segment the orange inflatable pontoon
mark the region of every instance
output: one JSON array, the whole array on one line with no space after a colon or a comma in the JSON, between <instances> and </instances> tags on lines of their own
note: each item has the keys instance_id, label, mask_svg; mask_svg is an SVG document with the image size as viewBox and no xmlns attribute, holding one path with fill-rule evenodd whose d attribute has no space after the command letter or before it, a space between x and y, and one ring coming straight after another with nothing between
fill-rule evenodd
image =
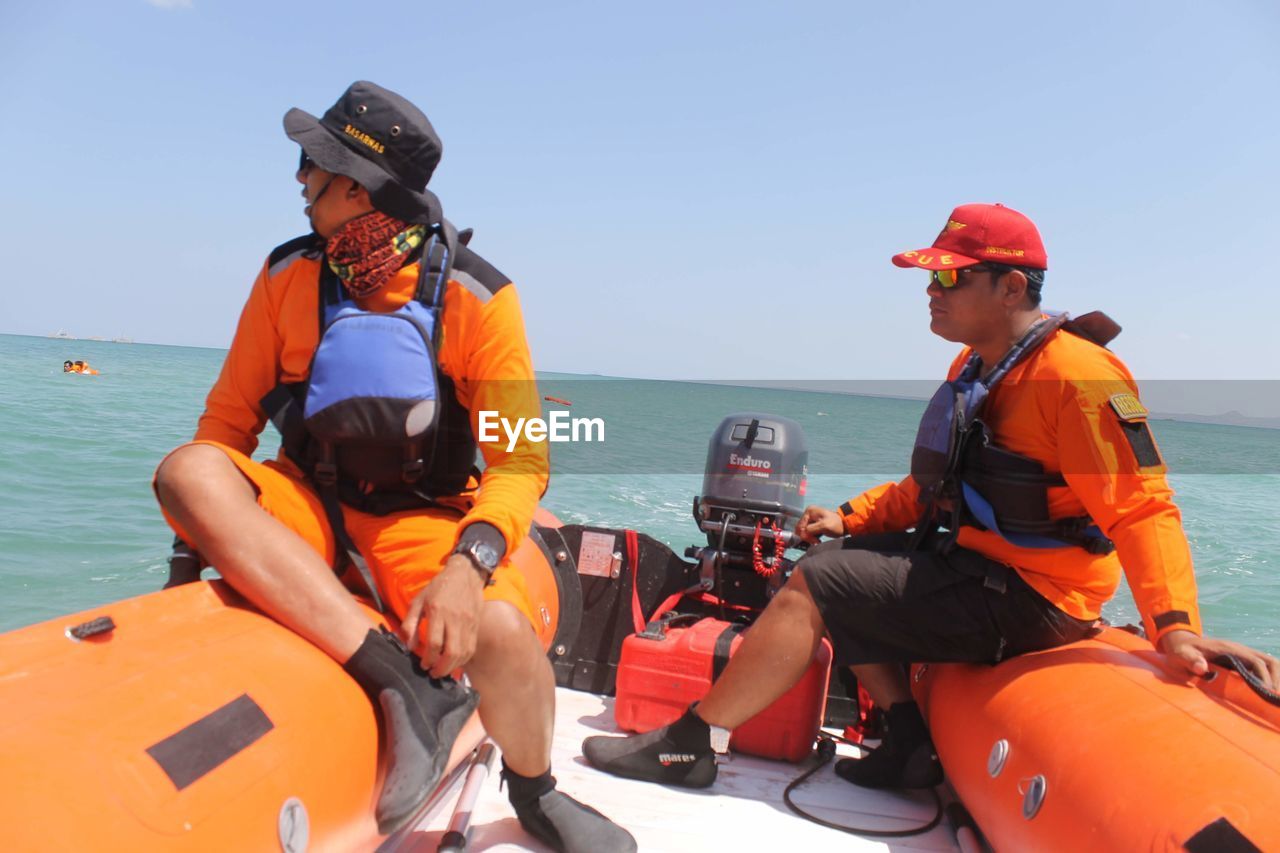
<instances>
[{"instance_id":1,"label":"orange inflatable pontoon","mask_svg":"<svg viewBox=\"0 0 1280 853\"><path fill-rule=\"evenodd\" d=\"M381 783L378 727L371 702L335 661L300 637L253 609L222 581L186 584L0 635L0 779L5 780L0 816L6 850L152 849L185 850L373 849L380 843L373 811ZM562 596L553 561L540 542L530 538L512 557L527 579L544 648L550 648L560 623ZM458 739L448 766L452 774L484 738L478 719L473 717ZM433 799L438 799L450 780L448 774ZM539 523L555 521L541 512Z\"/></svg>"},{"instance_id":2,"label":"orange inflatable pontoon","mask_svg":"<svg viewBox=\"0 0 1280 853\"><path fill-rule=\"evenodd\" d=\"M1235 673L1214 665L1208 677L1190 680L1178 675L1144 638L1110 627L1091 640L1007 660L995 667L953 664L917 666L913 671L914 687L950 782L995 850L1159 851L1280 850L1280 708L1258 695Z\"/></svg>"},{"instance_id":3,"label":"orange inflatable pontoon","mask_svg":"<svg viewBox=\"0 0 1280 853\"><path fill-rule=\"evenodd\" d=\"M0 635L0 817L6 849L369 850L384 843L372 814L381 784L378 727L373 707L358 686L327 655L249 606L222 581L191 583ZM952 664L916 666L912 681L951 784L994 850L1191 850L1280 850L1280 709L1250 689L1241 677L1215 665L1212 678L1188 680L1177 675L1145 639L1107 628L1090 640L985 666ZM535 530L512 558L526 577L544 648L572 646L582 620L582 592L572 559L550 553ZM445 805L451 784L484 734L474 718L458 738L442 785L412 822L385 846L413 846L413 826ZM549 528L559 523L540 511L536 523Z\"/></svg>"}]
</instances>

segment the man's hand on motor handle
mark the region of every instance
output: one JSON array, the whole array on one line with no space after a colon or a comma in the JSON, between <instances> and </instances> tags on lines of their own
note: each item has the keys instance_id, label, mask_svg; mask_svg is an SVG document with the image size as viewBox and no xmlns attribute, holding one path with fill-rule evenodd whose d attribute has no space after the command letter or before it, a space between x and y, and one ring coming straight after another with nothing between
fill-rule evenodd
<instances>
[{"instance_id":1,"label":"man's hand on motor handle","mask_svg":"<svg viewBox=\"0 0 1280 853\"><path fill-rule=\"evenodd\" d=\"M845 535L843 520L836 511L815 505L807 507L795 525L795 533L802 540L811 544L817 543L822 536L837 537Z\"/></svg>"}]
</instances>

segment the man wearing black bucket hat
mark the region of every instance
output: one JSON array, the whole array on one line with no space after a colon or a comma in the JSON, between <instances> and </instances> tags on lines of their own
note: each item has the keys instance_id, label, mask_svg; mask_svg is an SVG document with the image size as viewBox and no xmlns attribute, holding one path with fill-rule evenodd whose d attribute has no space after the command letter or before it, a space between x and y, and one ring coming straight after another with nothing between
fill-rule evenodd
<instances>
[{"instance_id":1,"label":"man wearing black bucket hat","mask_svg":"<svg viewBox=\"0 0 1280 853\"><path fill-rule=\"evenodd\" d=\"M1133 376L1105 346L1120 329L1103 315L1045 315L1038 306L1048 258L1032 220L1003 205L973 204L956 207L931 247L893 256L894 265L926 270L931 332L965 346L922 418L907 478L875 487L835 509L807 507L795 530L807 542L833 538L811 549L753 626L704 699L671 725L630 737L587 737L582 750L590 764L615 775L690 787L709 787L717 776L715 751L728 745L730 731L768 707L802 677L823 637L829 637L838 663L849 665L886 715L886 737L866 758L839 760L835 773L866 788L925 788L941 783L944 774L920 710L913 699L903 664L922 662L997 663L1006 657L1074 642L1088 635L1124 573L1153 644L1186 676L1203 675L1215 656L1234 655L1266 689L1280 684L1280 663L1245 646L1202 636L1190 551Z\"/></svg>"},{"instance_id":2,"label":"man wearing black bucket hat","mask_svg":"<svg viewBox=\"0 0 1280 853\"><path fill-rule=\"evenodd\" d=\"M174 450L157 468L156 491L169 524L251 602L340 661L379 711L388 755L385 781L375 809L380 833L390 834L412 817L437 784L459 729L474 709L503 752L503 776L518 818L527 831L558 851L635 850L629 833L556 789L549 767L555 681L534 629L537 623L523 577L509 559L526 534L549 473L544 443L476 444L478 412L491 411L512 419L541 415L515 286L458 238L427 184L441 157L441 143L426 116L403 97L371 83L357 82L319 119L295 108L284 117L285 132L303 149L297 173L313 232L272 251L249 296L220 377L210 393L193 442ZM359 586L402 624L399 636L374 629L343 583ZM268 417L282 432L281 458L262 464L249 458ZM331 567L346 558L355 569L338 578ZM482 476L473 466L478 448L486 461ZM459 668L475 690L449 678Z\"/></svg>"},{"instance_id":3,"label":"man wearing black bucket hat","mask_svg":"<svg viewBox=\"0 0 1280 853\"><path fill-rule=\"evenodd\" d=\"M442 156L442 144L425 115L398 94L366 82L356 82L320 120L298 108L289 109L284 118L285 133L301 147L303 156L333 177L345 176L366 190L373 208L387 215L411 222L437 222L442 214L438 200L426 187Z\"/></svg>"}]
</instances>

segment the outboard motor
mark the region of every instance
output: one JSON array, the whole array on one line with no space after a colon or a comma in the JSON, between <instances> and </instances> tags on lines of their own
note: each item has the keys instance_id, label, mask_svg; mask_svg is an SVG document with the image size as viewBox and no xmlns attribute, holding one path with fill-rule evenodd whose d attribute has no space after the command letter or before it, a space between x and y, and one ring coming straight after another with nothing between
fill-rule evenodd
<instances>
[{"instance_id":1,"label":"outboard motor","mask_svg":"<svg viewBox=\"0 0 1280 853\"><path fill-rule=\"evenodd\" d=\"M701 495L694 500L693 517L707 537L708 546L688 548L685 555L699 559L704 586L716 588L721 599L760 607L784 582L792 564L782 556L787 549L804 545L791 531L803 511L807 482L808 447L801 425L789 419L766 414L742 413L726 417L715 431L709 445Z\"/></svg>"}]
</instances>

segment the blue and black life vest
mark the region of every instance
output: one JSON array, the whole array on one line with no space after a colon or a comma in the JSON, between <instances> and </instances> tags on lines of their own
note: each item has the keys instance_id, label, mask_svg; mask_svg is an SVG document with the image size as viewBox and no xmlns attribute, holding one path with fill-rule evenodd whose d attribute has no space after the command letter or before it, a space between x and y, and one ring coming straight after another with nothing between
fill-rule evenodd
<instances>
[{"instance_id":1,"label":"blue and black life vest","mask_svg":"<svg viewBox=\"0 0 1280 853\"><path fill-rule=\"evenodd\" d=\"M1106 554L1115 546L1087 516L1054 519L1049 517L1048 488L1067 485L1061 473L1047 472L1038 460L999 447L981 417L988 394L1010 371L1035 352L1060 328L1105 346L1119 331L1119 327L1098 311L1073 321L1064 313L1038 320L987 375L981 376L982 361L974 352L955 379L944 383L930 400L920 424L911 462L911 475L920 488L920 502L926 506L916 527L918 540L941 525L950 531L943 547L953 545L960 527L966 524L993 531L1014 545L1031 548L1083 547L1092 553Z\"/></svg>"},{"instance_id":2,"label":"blue and black life vest","mask_svg":"<svg viewBox=\"0 0 1280 853\"><path fill-rule=\"evenodd\" d=\"M359 309L323 258L320 265L320 337L306 381L280 384L263 398L262 406L281 434L284 451L323 492L335 492L339 500L358 509L380 515L432 504L435 498L462 493L475 470L476 447L467 410L458 402L452 380L440 370L437 362L444 291L459 248L471 234L465 231L461 238L445 219L430 232L421 252L419 282L413 299L394 311L378 312Z\"/></svg>"}]
</instances>

